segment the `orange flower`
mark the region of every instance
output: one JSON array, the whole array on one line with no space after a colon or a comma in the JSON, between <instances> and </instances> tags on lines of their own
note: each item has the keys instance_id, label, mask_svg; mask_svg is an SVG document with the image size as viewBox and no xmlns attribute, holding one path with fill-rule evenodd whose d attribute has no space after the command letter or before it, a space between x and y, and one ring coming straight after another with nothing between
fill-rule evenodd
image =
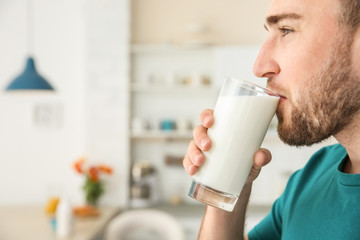
<instances>
[{"instance_id":1,"label":"orange flower","mask_svg":"<svg viewBox=\"0 0 360 240\"><path fill-rule=\"evenodd\" d=\"M99 180L100 176L101 173L112 174L113 170L112 168L107 165L103 164L95 165L91 165L84 163L86 162L86 158L84 157L79 157L73 164L74 169L80 174L83 174L87 176L93 181L95 182Z\"/></svg>"},{"instance_id":2,"label":"orange flower","mask_svg":"<svg viewBox=\"0 0 360 240\"><path fill-rule=\"evenodd\" d=\"M112 168L109 167L109 166L101 164L101 165L98 166L98 169L103 172L108 174L112 174L113 171Z\"/></svg>"},{"instance_id":3,"label":"orange flower","mask_svg":"<svg viewBox=\"0 0 360 240\"><path fill-rule=\"evenodd\" d=\"M75 170L80 174L84 173L83 172L83 168L82 170L83 164L85 161L85 157L83 157L79 158L76 162L75 160L74 166L73 164Z\"/></svg>"},{"instance_id":4,"label":"orange flower","mask_svg":"<svg viewBox=\"0 0 360 240\"><path fill-rule=\"evenodd\" d=\"M89 176L91 179L91 180L95 182L99 180L98 173L99 173L99 169L96 167L93 166L89 168Z\"/></svg>"}]
</instances>

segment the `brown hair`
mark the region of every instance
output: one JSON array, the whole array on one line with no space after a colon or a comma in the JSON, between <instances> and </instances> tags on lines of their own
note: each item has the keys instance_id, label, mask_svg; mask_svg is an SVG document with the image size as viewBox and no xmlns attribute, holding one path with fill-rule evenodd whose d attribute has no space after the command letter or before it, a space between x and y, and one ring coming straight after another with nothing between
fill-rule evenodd
<instances>
[{"instance_id":1,"label":"brown hair","mask_svg":"<svg viewBox=\"0 0 360 240\"><path fill-rule=\"evenodd\" d=\"M355 32L360 25L360 0L339 0L341 5L341 11L340 22L349 28L351 32Z\"/></svg>"}]
</instances>

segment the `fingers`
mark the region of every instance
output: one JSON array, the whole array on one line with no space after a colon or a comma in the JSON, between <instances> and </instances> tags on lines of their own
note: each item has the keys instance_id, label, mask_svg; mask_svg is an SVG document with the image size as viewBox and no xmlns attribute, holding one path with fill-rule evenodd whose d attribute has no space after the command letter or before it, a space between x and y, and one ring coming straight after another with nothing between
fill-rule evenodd
<instances>
[{"instance_id":1,"label":"fingers","mask_svg":"<svg viewBox=\"0 0 360 240\"><path fill-rule=\"evenodd\" d=\"M193 134L194 141L198 148L202 150L202 151L206 151L210 149L211 147L211 141L207 134L207 128L206 128L202 126L199 126L194 129Z\"/></svg>"},{"instance_id":2,"label":"fingers","mask_svg":"<svg viewBox=\"0 0 360 240\"><path fill-rule=\"evenodd\" d=\"M213 124L214 123L213 110L211 109L207 109L203 111L200 116L200 120L202 124L205 128L210 128Z\"/></svg>"},{"instance_id":3,"label":"fingers","mask_svg":"<svg viewBox=\"0 0 360 240\"><path fill-rule=\"evenodd\" d=\"M201 151L196 145L194 141L191 141L188 147L187 156L188 154L190 161L191 159L192 164L196 166L201 166L204 162L205 157Z\"/></svg>"},{"instance_id":4,"label":"fingers","mask_svg":"<svg viewBox=\"0 0 360 240\"><path fill-rule=\"evenodd\" d=\"M192 176L193 175L196 173L197 169L198 168L194 165L192 163L189 157L187 156L189 155L186 155L183 161L183 165L185 170L188 174Z\"/></svg>"},{"instance_id":5,"label":"fingers","mask_svg":"<svg viewBox=\"0 0 360 240\"><path fill-rule=\"evenodd\" d=\"M193 136L194 140L189 143L187 152L184 158L183 163L184 168L189 175L195 174L199 167L203 164L205 160L205 156L203 155L202 151L208 151L211 147L211 141L207 134L207 129L213 125L214 121L213 114L213 110L207 109L201 113L200 118L202 125L195 128L193 132Z\"/></svg>"},{"instance_id":6,"label":"fingers","mask_svg":"<svg viewBox=\"0 0 360 240\"><path fill-rule=\"evenodd\" d=\"M183 164L184 168L188 174L192 175L196 172L198 167L202 165L204 163L205 157L202 153L201 151L196 145L194 141L191 141L188 146L187 154L186 155L183 161Z\"/></svg>"}]
</instances>

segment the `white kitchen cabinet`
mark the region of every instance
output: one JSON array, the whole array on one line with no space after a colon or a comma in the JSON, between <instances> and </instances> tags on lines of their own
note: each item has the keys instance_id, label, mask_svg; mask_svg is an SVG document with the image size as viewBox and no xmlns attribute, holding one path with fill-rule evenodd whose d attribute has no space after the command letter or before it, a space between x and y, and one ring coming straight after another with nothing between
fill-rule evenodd
<instances>
[{"instance_id":1,"label":"white kitchen cabinet","mask_svg":"<svg viewBox=\"0 0 360 240\"><path fill-rule=\"evenodd\" d=\"M147 161L155 167L156 171L155 183L156 187L152 189L153 198L161 202L168 202L173 200L182 201L191 201L186 195L190 179L183 170L181 160L186 151L188 143L192 137L192 128L200 123L199 114L204 108L213 108L219 91L219 83L215 84L213 77L213 47L196 46L142 45L132 47L131 58L131 76L130 91L131 95L130 114L131 132L130 136L131 158L132 163Z\"/></svg>"}]
</instances>

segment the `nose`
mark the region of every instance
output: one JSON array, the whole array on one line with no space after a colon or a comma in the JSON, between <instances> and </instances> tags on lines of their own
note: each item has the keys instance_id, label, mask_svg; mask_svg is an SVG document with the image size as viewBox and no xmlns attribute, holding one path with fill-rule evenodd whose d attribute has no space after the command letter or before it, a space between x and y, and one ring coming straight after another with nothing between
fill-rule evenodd
<instances>
[{"instance_id":1,"label":"nose","mask_svg":"<svg viewBox=\"0 0 360 240\"><path fill-rule=\"evenodd\" d=\"M253 66L253 72L257 77L262 78L269 78L274 76L280 73L280 68L276 60L275 59L275 47L271 42L270 40L267 40L262 46L257 57L255 62Z\"/></svg>"}]
</instances>

